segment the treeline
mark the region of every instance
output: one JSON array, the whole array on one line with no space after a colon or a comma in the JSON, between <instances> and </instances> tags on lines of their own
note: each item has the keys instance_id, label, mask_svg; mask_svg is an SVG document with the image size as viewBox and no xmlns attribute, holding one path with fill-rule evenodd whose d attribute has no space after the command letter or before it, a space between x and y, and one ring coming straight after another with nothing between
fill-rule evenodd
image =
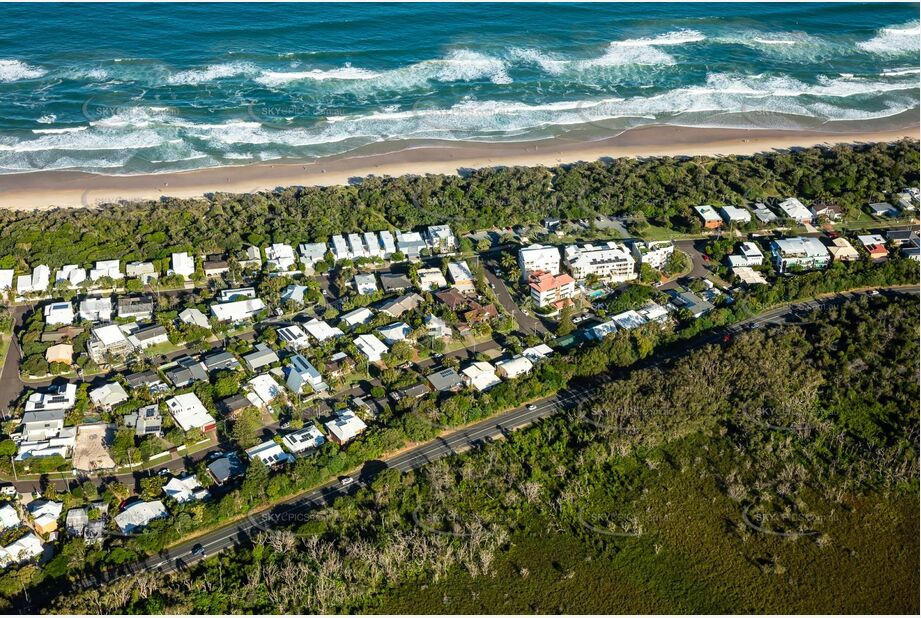
<instances>
[{"instance_id":1,"label":"treeline","mask_svg":"<svg viewBox=\"0 0 921 618\"><path fill-rule=\"evenodd\" d=\"M458 232L539 222L545 217L582 218L599 215L643 214L649 223L685 231L697 230L699 225L691 207L703 204L736 204L795 195L806 202L817 199L837 202L846 209L858 208L907 186L919 185L919 142L904 140L889 144L852 145L733 157L619 159L552 167L516 167L478 170L467 176L405 176L386 179L371 177L356 185L325 187L294 187L269 193L235 195L218 193L207 199L174 199L107 206L97 209L68 209L38 212L0 211L0 268L27 268L44 262L54 267L70 263L88 264L100 259L145 260L166 258L173 251L236 252L248 244L263 246L271 242L324 241L334 234L361 230L402 229L447 222Z\"/></svg>"},{"instance_id":2,"label":"treeline","mask_svg":"<svg viewBox=\"0 0 921 618\"><path fill-rule=\"evenodd\" d=\"M829 596L851 596L851 583L837 575L841 565L820 516L830 508L843 516L882 490L917 495L918 447L914 429L918 422L919 308L914 300L863 297L801 326L745 333L727 346L709 346L665 367L633 371L602 388L590 403L478 451L432 463L415 472L385 471L355 496L343 498L290 529L273 530L257 537L253 547L234 550L175 574L141 573L111 585L57 598L53 611L72 613L314 613L373 611L381 595L399 586L430 585L460 571L473 578L495 575L495 565L517 531L569 531L599 551L617 553L627 537L676 526L647 494L651 487L665 486L666 509L680 505L690 479L699 479L734 509L735 528L718 518L714 538L680 538L682 559L671 563L667 553L655 560L650 572L635 571L636 577L670 578L687 569L686 552L692 551L711 563L715 581L700 573L694 587L710 585L738 607L791 586L786 578L768 578L757 570L757 586L731 587L731 579L763 550L787 560L806 560L797 565L806 585L816 577L834 589L798 606L820 611ZM744 545L754 532L742 522L743 511L767 528L803 534L796 540L782 539L768 550ZM874 591L887 607L908 607L918 602L912 591ZM641 567L635 552L654 550L651 542L631 547L633 571ZM684 512L681 519L710 515ZM804 554L803 542L817 549ZM620 602L612 595L610 610Z\"/></svg>"}]
</instances>

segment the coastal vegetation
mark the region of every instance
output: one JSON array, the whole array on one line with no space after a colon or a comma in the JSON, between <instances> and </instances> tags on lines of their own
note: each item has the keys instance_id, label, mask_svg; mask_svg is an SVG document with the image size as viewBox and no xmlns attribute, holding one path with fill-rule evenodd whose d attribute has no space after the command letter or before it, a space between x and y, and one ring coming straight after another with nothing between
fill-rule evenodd
<instances>
[{"instance_id":1,"label":"coastal vegetation","mask_svg":"<svg viewBox=\"0 0 921 618\"><path fill-rule=\"evenodd\" d=\"M165 260L175 251L236 253L247 245L263 246L271 242L326 241L332 234L449 223L457 233L540 222L547 217L578 219L598 214L631 216L636 230L648 226L695 233L701 228L692 208L701 204L742 204L796 195L805 202L816 200L838 203L847 214L856 214L861 208L907 186L917 186L919 175L919 142L904 139L899 142L817 148L744 156L605 160L552 167L517 167L480 169L463 176L428 175L391 178L370 177L350 186L294 187L253 194L214 194L205 199L163 199L155 202L115 204L95 209L60 209L36 212L0 211L0 267L26 270L37 265L89 264L100 259Z\"/></svg>"},{"instance_id":2,"label":"coastal vegetation","mask_svg":"<svg viewBox=\"0 0 921 618\"><path fill-rule=\"evenodd\" d=\"M745 332L728 343L707 346L660 367L622 371L586 403L470 453L434 462L415 472L384 471L355 495L313 512L293 526L261 532L252 543L167 576L145 571L105 586L58 596L49 607L56 612L188 613L381 611L472 612L918 612L917 568L919 309L914 299L862 298L811 316L803 324ZM246 491L259 492L267 480L261 470L243 484ZM85 558L67 550L75 577ZM15 572L5 575L4 591L20 584Z\"/></svg>"}]
</instances>

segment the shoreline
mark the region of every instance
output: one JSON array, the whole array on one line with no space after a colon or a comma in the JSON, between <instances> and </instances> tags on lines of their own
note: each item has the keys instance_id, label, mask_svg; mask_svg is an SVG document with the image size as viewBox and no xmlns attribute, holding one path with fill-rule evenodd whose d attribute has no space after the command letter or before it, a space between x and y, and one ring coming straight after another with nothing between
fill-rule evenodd
<instances>
[{"instance_id":1,"label":"shoreline","mask_svg":"<svg viewBox=\"0 0 921 618\"><path fill-rule=\"evenodd\" d=\"M595 140L566 136L529 142L483 143L465 142L436 142L408 143L396 150L393 143L375 145L341 156L300 163L284 162L208 168L188 171L118 176L76 171L45 171L0 175L0 208L11 210L45 210L55 208L95 207L110 203L178 198L185 199L202 197L210 193L245 193L270 190L280 187L346 185L368 176L391 176L436 174L455 175L474 169L508 166L551 166L606 158L676 156L752 155L761 152L847 143L890 142L905 138L919 140L919 126L897 129L839 133L796 130L726 129L671 126L645 126L624 131L613 136Z\"/></svg>"}]
</instances>

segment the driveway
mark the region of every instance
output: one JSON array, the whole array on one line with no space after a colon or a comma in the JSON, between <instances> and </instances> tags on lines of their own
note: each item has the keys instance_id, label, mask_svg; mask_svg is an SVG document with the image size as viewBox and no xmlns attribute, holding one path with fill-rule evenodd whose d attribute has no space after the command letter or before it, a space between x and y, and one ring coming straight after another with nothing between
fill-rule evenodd
<instances>
[{"instance_id":1,"label":"driveway","mask_svg":"<svg viewBox=\"0 0 921 618\"><path fill-rule=\"evenodd\" d=\"M520 329L526 334L544 334L548 332L540 320L532 316L526 315L514 301L504 281L494 274L490 268L484 268L487 279L492 286L500 303L506 311L514 317L518 324ZM490 263L490 267L494 266Z\"/></svg>"},{"instance_id":2,"label":"driveway","mask_svg":"<svg viewBox=\"0 0 921 618\"><path fill-rule=\"evenodd\" d=\"M11 307L11 314L14 320L13 333L13 339L10 344L6 359L0 371L0 414L6 419L13 404L23 391L24 386L20 379L19 367L21 359L19 345L16 336L20 328L23 315L28 307L23 305Z\"/></svg>"}]
</instances>

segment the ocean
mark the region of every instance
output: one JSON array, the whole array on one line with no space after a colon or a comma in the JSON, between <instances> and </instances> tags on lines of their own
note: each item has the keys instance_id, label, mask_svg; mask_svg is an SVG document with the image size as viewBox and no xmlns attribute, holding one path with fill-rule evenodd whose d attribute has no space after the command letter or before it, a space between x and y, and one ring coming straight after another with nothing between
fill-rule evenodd
<instances>
[{"instance_id":1,"label":"ocean","mask_svg":"<svg viewBox=\"0 0 921 618\"><path fill-rule=\"evenodd\" d=\"M577 133L591 139L650 124L713 127L836 131L917 123L919 103L919 4L273 4L43 4L0 4L0 174L48 170L79 170L115 174L162 172L271 161L306 161L378 147L418 143L531 141Z\"/></svg>"}]
</instances>

